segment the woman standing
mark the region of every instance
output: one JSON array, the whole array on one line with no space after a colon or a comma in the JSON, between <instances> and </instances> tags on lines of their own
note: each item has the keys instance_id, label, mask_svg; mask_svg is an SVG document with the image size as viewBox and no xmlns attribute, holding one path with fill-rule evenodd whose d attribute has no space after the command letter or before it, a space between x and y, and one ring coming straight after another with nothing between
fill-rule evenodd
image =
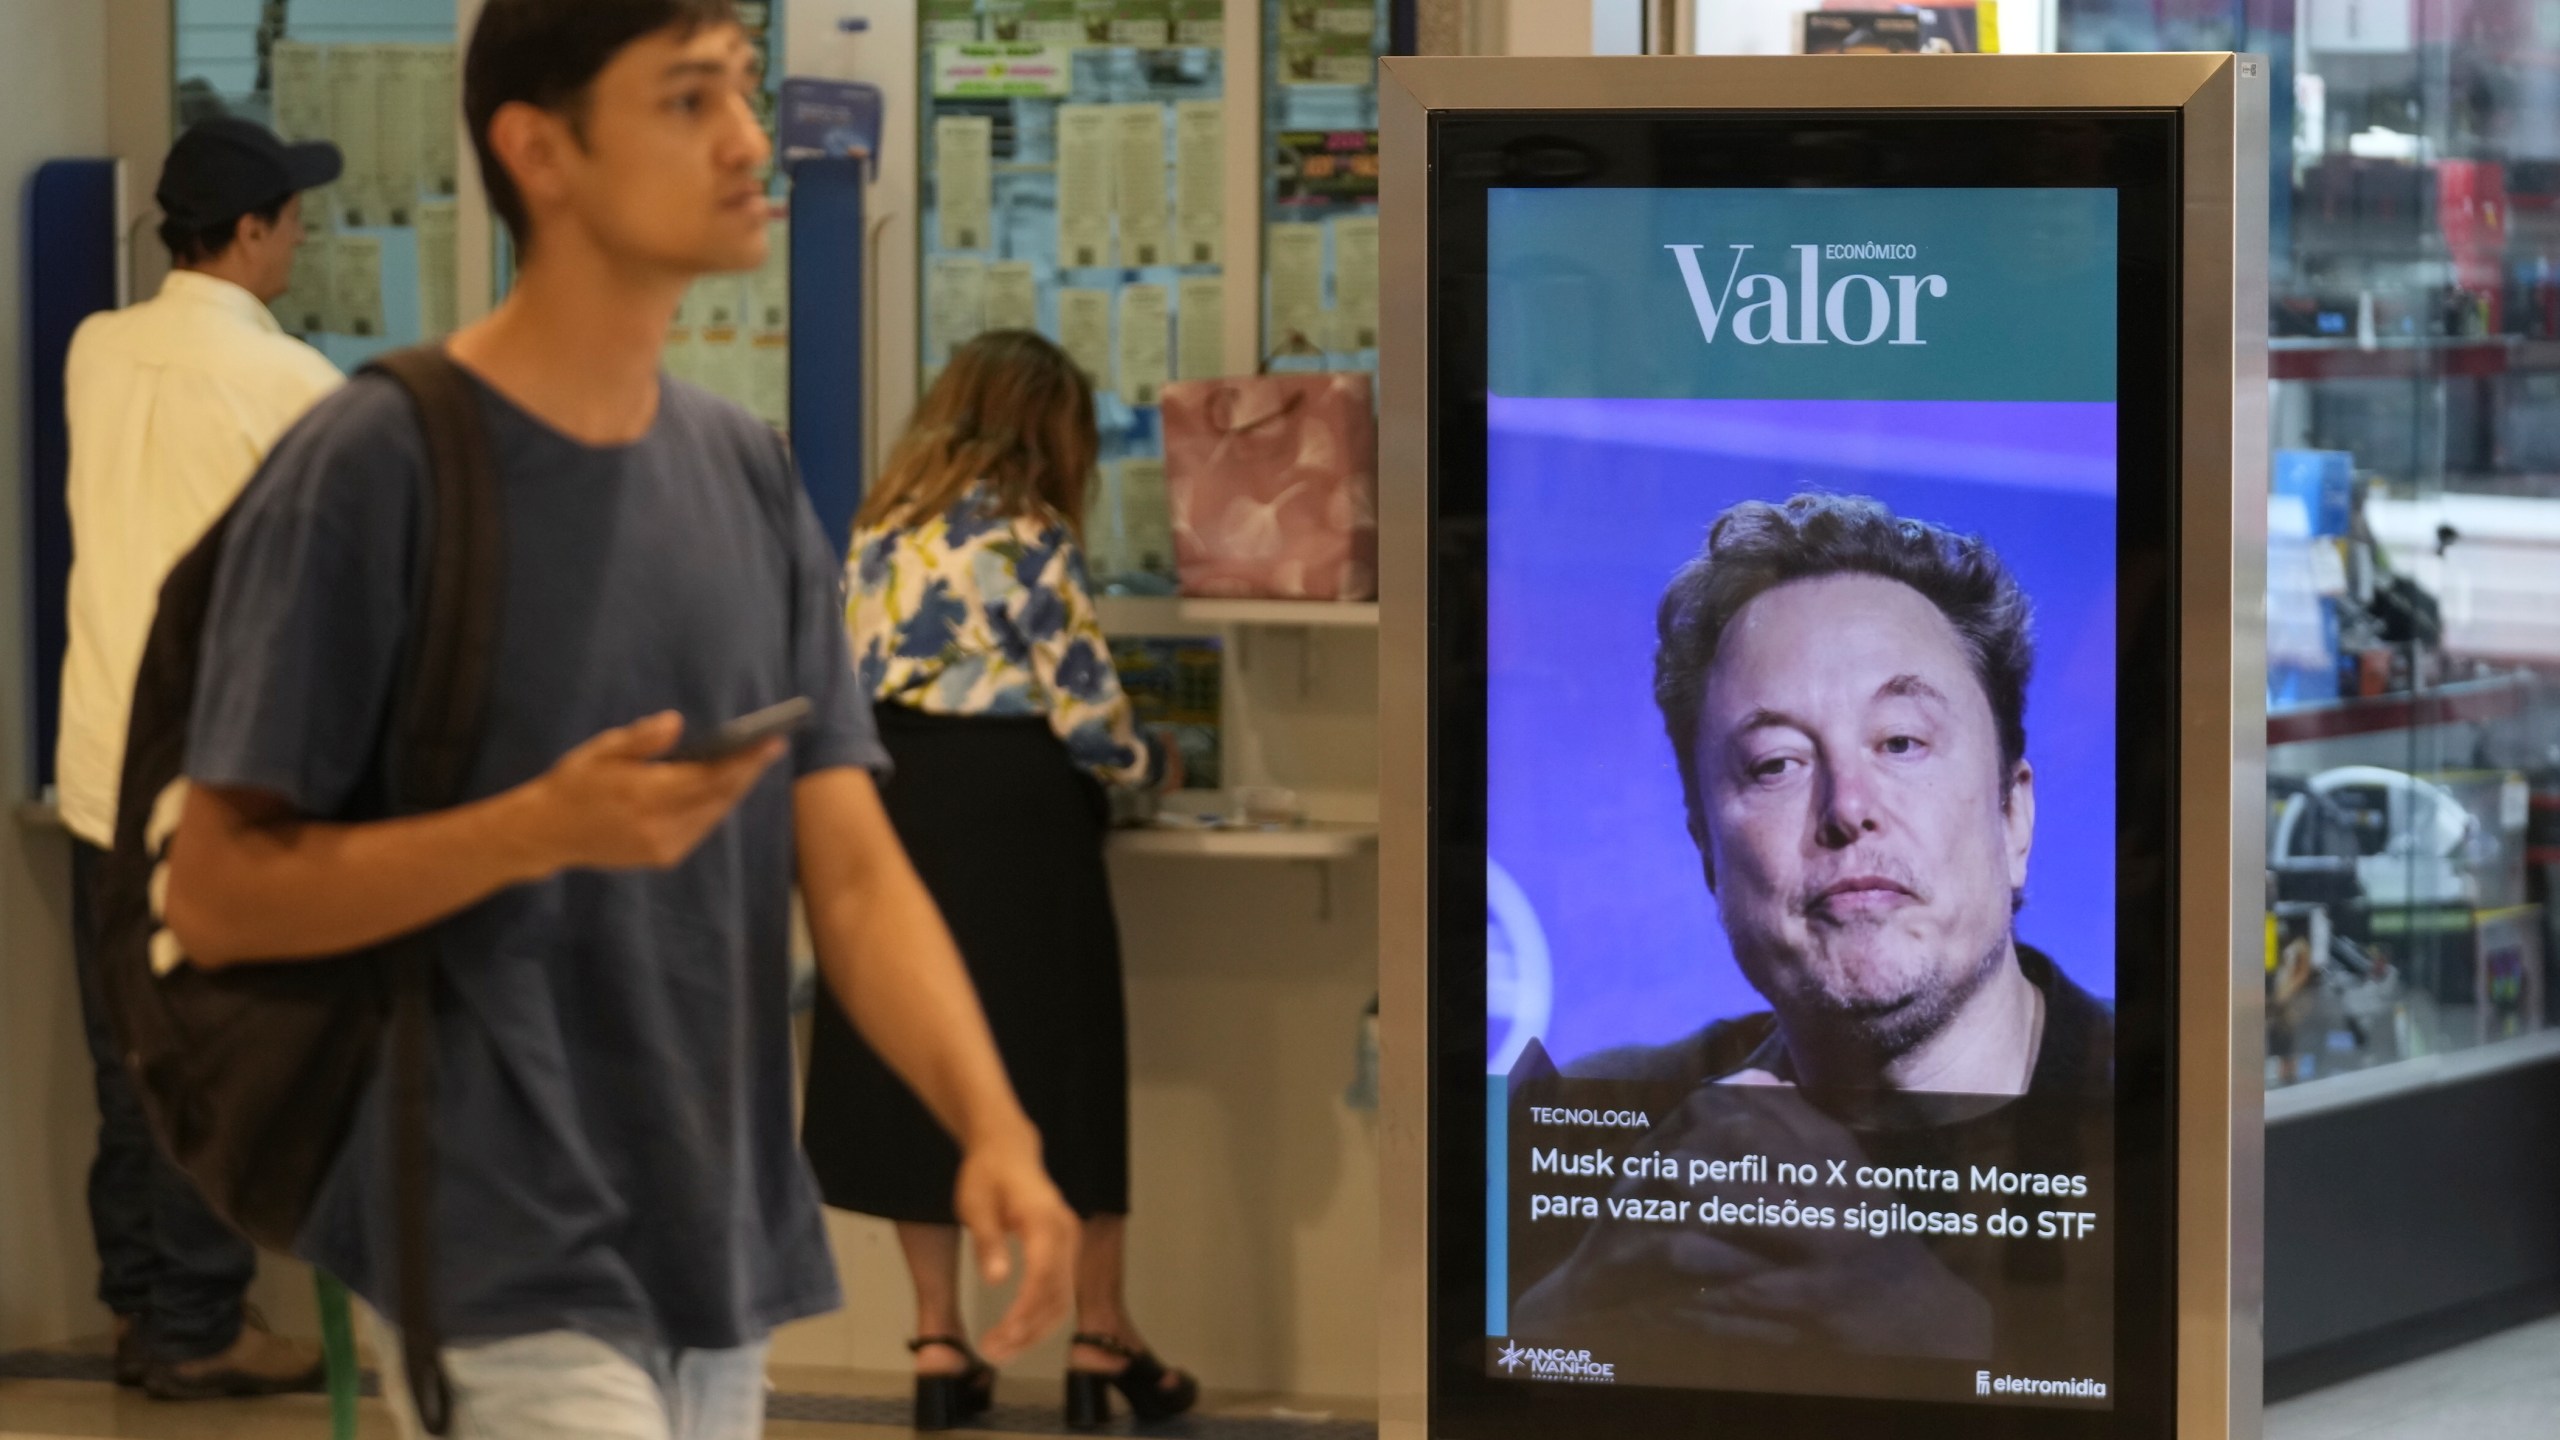
<instances>
[{"instance_id":1,"label":"woman standing","mask_svg":"<svg viewBox=\"0 0 2560 1440\"><path fill-rule=\"evenodd\" d=\"M1123 1284L1128 1183L1126 1039L1119 948L1102 850L1109 808L1100 782L1178 789L1179 752L1139 734L1097 620L1079 544L1086 483L1099 448L1089 384L1059 347L1028 331L1000 331L962 345L923 401L855 521L849 620L858 666L896 770L882 792L891 820L959 943L1016 1089L1041 1133L1050 1174L1083 1221L1066 1417L1078 1429L1104 1424L1115 1387L1141 1419L1165 1419L1191 1407L1197 1384L1155 1361L1126 1312ZM958 1308L958 1235L952 1203L959 1154L942 1129L854 1032L835 1004L817 1013L802 1141L830 1205L894 1220L916 1292L916 1429L946 1429L988 1408L995 1375L966 1344Z\"/></svg>"}]
</instances>

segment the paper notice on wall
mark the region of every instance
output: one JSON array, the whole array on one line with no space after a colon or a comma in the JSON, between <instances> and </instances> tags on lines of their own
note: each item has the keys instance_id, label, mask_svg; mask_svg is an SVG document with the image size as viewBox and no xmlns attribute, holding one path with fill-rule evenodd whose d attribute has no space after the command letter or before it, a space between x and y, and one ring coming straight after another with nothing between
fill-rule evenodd
<instances>
[{"instance_id":1,"label":"paper notice on wall","mask_svg":"<svg viewBox=\"0 0 2560 1440\"><path fill-rule=\"evenodd\" d=\"M1060 345L1097 388L1110 383L1113 366L1111 327L1111 294L1107 290L1064 286L1057 291Z\"/></svg>"},{"instance_id":2,"label":"paper notice on wall","mask_svg":"<svg viewBox=\"0 0 2560 1440\"><path fill-rule=\"evenodd\" d=\"M919 9L920 38L927 44L975 42L981 38L974 0L920 0Z\"/></svg>"},{"instance_id":3,"label":"paper notice on wall","mask_svg":"<svg viewBox=\"0 0 2560 1440\"><path fill-rule=\"evenodd\" d=\"M1372 0L1282 0L1282 30L1284 35L1308 35L1354 37L1367 41L1374 40L1378 10Z\"/></svg>"},{"instance_id":4,"label":"paper notice on wall","mask_svg":"<svg viewBox=\"0 0 2560 1440\"><path fill-rule=\"evenodd\" d=\"M695 281L690 309L702 339L715 330L737 331L742 328L743 298L740 278L733 274L717 274Z\"/></svg>"},{"instance_id":5,"label":"paper notice on wall","mask_svg":"<svg viewBox=\"0 0 2560 1440\"><path fill-rule=\"evenodd\" d=\"M1176 323L1178 338L1176 366L1177 379L1189 380L1214 378L1228 372L1224 357L1225 343L1223 277L1218 275L1186 276L1179 281Z\"/></svg>"},{"instance_id":6,"label":"paper notice on wall","mask_svg":"<svg viewBox=\"0 0 2560 1440\"><path fill-rule=\"evenodd\" d=\"M1133 406L1155 405L1169 378L1170 296L1164 285L1131 284L1119 290L1119 305L1116 383L1122 400Z\"/></svg>"},{"instance_id":7,"label":"paper notice on wall","mask_svg":"<svg viewBox=\"0 0 2560 1440\"><path fill-rule=\"evenodd\" d=\"M299 141L326 138L329 130L330 100L327 84L328 53L323 47L303 42L278 39L270 51L270 76L274 128L287 140Z\"/></svg>"},{"instance_id":8,"label":"paper notice on wall","mask_svg":"<svg viewBox=\"0 0 2560 1440\"><path fill-rule=\"evenodd\" d=\"M936 44L931 51L932 94L937 98L1061 98L1072 91L1074 50L1071 46L988 42L977 44Z\"/></svg>"},{"instance_id":9,"label":"paper notice on wall","mask_svg":"<svg viewBox=\"0 0 2560 1440\"><path fill-rule=\"evenodd\" d=\"M790 235L788 222L784 220L768 221L768 247L764 264L748 278L746 326L755 335L787 334L791 325L790 267Z\"/></svg>"},{"instance_id":10,"label":"paper notice on wall","mask_svg":"<svg viewBox=\"0 0 2560 1440\"><path fill-rule=\"evenodd\" d=\"M296 249L286 293L270 305L280 326L288 333L306 338L327 332L334 315L334 299L330 280L333 243L329 233L309 231Z\"/></svg>"},{"instance_id":11,"label":"paper notice on wall","mask_svg":"<svg viewBox=\"0 0 2560 1440\"><path fill-rule=\"evenodd\" d=\"M742 324L743 286L736 275L717 275L695 282L687 307L694 326L691 380L716 394L734 400L742 399L746 386L746 349Z\"/></svg>"},{"instance_id":12,"label":"paper notice on wall","mask_svg":"<svg viewBox=\"0 0 2560 1440\"><path fill-rule=\"evenodd\" d=\"M1324 228L1318 223L1280 223L1267 226L1267 251L1269 327L1263 350L1274 354L1323 345L1323 283Z\"/></svg>"},{"instance_id":13,"label":"paper notice on wall","mask_svg":"<svg viewBox=\"0 0 2560 1440\"><path fill-rule=\"evenodd\" d=\"M985 116L946 116L936 119L934 164L938 246L945 250L978 250L992 246L992 119Z\"/></svg>"},{"instance_id":14,"label":"paper notice on wall","mask_svg":"<svg viewBox=\"0 0 2560 1440\"><path fill-rule=\"evenodd\" d=\"M1349 352L1377 349L1379 282L1379 219L1375 216L1342 216L1333 220L1334 280L1338 332L1334 348Z\"/></svg>"},{"instance_id":15,"label":"paper notice on wall","mask_svg":"<svg viewBox=\"0 0 2560 1440\"><path fill-rule=\"evenodd\" d=\"M1223 101L1182 101L1175 106L1175 155L1176 263L1188 265L1220 264L1224 218L1224 166Z\"/></svg>"},{"instance_id":16,"label":"paper notice on wall","mask_svg":"<svg viewBox=\"0 0 2560 1440\"><path fill-rule=\"evenodd\" d=\"M1085 497L1084 549L1087 566L1091 577L1106 582L1128 570L1118 541L1117 496L1121 481L1119 463L1106 461L1098 465L1095 481L1088 486Z\"/></svg>"},{"instance_id":17,"label":"paper notice on wall","mask_svg":"<svg viewBox=\"0 0 2560 1440\"><path fill-rule=\"evenodd\" d=\"M341 223L352 228L386 224L380 192L380 108L384 47L369 44L332 46L328 55L329 135L343 155L343 172L333 191Z\"/></svg>"},{"instance_id":18,"label":"paper notice on wall","mask_svg":"<svg viewBox=\"0 0 2560 1440\"><path fill-rule=\"evenodd\" d=\"M419 184L430 195L452 196L459 193L459 128L461 124L457 52L453 45L422 45L413 47L416 57L415 121L418 149Z\"/></svg>"},{"instance_id":19,"label":"paper notice on wall","mask_svg":"<svg viewBox=\"0 0 2560 1440\"><path fill-rule=\"evenodd\" d=\"M751 336L747 348L747 389L742 401L753 415L779 430L788 431L790 419L790 393L789 338L787 334L763 333Z\"/></svg>"},{"instance_id":20,"label":"paper notice on wall","mask_svg":"<svg viewBox=\"0 0 2560 1440\"><path fill-rule=\"evenodd\" d=\"M458 206L453 200L429 200L419 203L416 214L421 322L422 335L430 338L445 335L458 325Z\"/></svg>"},{"instance_id":21,"label":"paper notice on wall","mask_svg":"<svg viewBox=\"0 0 2560 1440\"><path fill-rule=\"evenodd\" d=\"M1113 172L1111 143L1116 106L1071 103L1058 106L1056 124L1058 151L1057 209L1059 229L1058 263L1063 269L1107 267L1115 264L1112 244Z\"/></svg>"},{"instance_id":22,"label":"paper notice on wall","mask_svg":"<svg viewBox=\"0 0 2560 1440\"><path fill-rule=\"evenodd\" d=\"M694 293L688 288L671 317L662 359L662 367L667 375L675 379L691 382L696 378L697 329L693 311Z\"/></svg>"},{"instance_id":23,"label":"paper notice on wall","mask_svg":"<svg viewBox=\"0 0 2560 1440\"><path fill-rule=\"evenodd\" d=\"M1178 46L1218 48L1223 46L1225 0L1171 0L1170 7L1174 44Z\"/></svg>"},{"instance_id":24,"label":"paper notice on wall","mask_svg":"<svg viewBox=\"0 0 2560 1440\"><path fill-rule=\"evenodd\" d=\"M936 365L946 362L951 350L982 333L986 327L987 264L974 257L939 256L932 258L927 281L927 317L929 353Z\"/></svg>"},{"instance_id":25,"label":"paper notice on wall","mask_svg":"<svg viewBox=\"0 0 2560 1440\"><path fill-rule=\"evenodd\" d=\"M377 197L384 211L379 223L395 226L411 225L418 190L423 102L419 99L421 54L419 47L397 44L379 45L380 87L376 108L379 119Z\"/></svg>"},{"instance_id":26,"label":"paper notice on wall","mask_svg":"<svg viewBox=\"0 0 2560 1440\"><path fill-rule=\"evenodd\" d=\"M1282 85L1366 86L1375 82L1374 40L1362 35L1331 33L1295 33L1282 36L1278 72Z\"/></svg>"},{"instance_id":27,"label":"paper notice on wall","mask_svg":"<svg viewBox=\"0 0 2560 1440\"><path fill-rule=\"evenodd\" d=\"M991 263L987 273L985 323L987 329L1037 330L1039 326L1037 273L1029 262L1007 261Z\"/></svg>"},{"instance_id":28,"label":"paper notice on wall","mask_svg":"<svg viewBox=\"0 0 2560 1440\"><path fill-rule=\"evenodd\" d=\"M1000 0L991 11L996 38L1036 44L1077 45L1085 41L1084 25L1076 0Z\"/></svg>"},{"instance_id":29,"label":"paper notice on wall","mask_svg":"<svg viewBox=\"0 0 2560 1440\"><path fill-rule=\"evenodd\" d=\"M1373 80L1378 15L1375 0L1281 0L1279 30L1280 76L1283 84L1368 84Z\"/></svg>"},{"instance_id":30,"label":"paper notice on wall","mask_svg":"<svg viewBox=\"0 0 2560 1440\"><path fill-rule=\"evenodd\" d=\"M694 359L694 383L723 398L744 404L748 387L748 345L736 327L714 328L705 326L698 331Z\"/></svg>"},{"instance_id":31,"label":"paper notice on wall","mask_svg":"<svg viewBox=\"0 0 2560 1440\"><path fill-rule=\"evenodd\" d=\"M1118 462L1119 540L1123 573L1143 570L1167 575L1173 572L1173 540L1164 464L1160 459L1132 458Z\"/></svg>"},{"instance_id":32,"label":"paper notice on wall","mask_svg":"<svg viewBox=\"0 0 2560 1440\"><path fill-rule=\"evenodd\" d=\"M335 235L329 263L333 304L328 329L334 333L365 338L381 337L386 332L382 290L382 242L379 236Z\"/></svg>"},{"instance_id":33,"label":"paper notice on wall","mask_svg":"<svg viewBox=\"0 0 2560 1440\"><path fill-rule=\"evenodd\" d=\"M1108 26L1109 44L1156 49L1170 43L1171 28L1167 0L1109 0L1111 11Z\"/></svg>"},{"instance_id":34,"label":"paper notice on wall","mask_svg":"<svg viewBox=\"0 0 2560 1440\"><path fill-rule=\"evenodd\" d=\"M1120 263L1133 267L1152 267L1174 263L1167 234L1167 216L1165 107L1158 103L1142 102L1112 106L1117 172L1115 177Z\"/></svg>"}]
</instances>

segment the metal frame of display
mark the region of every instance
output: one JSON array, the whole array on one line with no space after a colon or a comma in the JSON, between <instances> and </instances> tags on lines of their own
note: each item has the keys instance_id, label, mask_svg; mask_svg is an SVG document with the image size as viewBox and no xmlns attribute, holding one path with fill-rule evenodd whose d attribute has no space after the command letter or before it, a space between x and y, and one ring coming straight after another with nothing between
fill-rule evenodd
<instances>
[{"instance_id":1,"label":"metal frame of display","mask_svg":"<svg viewBox=\"0 0 2560 1440\"><path fill-rule=\"evenodd\" d=\"M2184 714L2177 745L2176 936L2182 963L2175 1026L2176 1434L2186 1440L2256 1436L2260 1422L2265 702L2263 632L2267 457L2265 62L2250 56L2208 55L1953 57L1844 61L1828 58L1395 59L1382 77L1385 236L1382 256L1381 651L1382 1257L1380 1407L1383 1440L1424 1440L1431 1416L1433 1060L1431 754L1433 356L1431 352L1432 120L1453 112L2177 110L2183 170L2177 421L2183 508L2176 537L2178 672Z\"/></svg>"}]
</instances>

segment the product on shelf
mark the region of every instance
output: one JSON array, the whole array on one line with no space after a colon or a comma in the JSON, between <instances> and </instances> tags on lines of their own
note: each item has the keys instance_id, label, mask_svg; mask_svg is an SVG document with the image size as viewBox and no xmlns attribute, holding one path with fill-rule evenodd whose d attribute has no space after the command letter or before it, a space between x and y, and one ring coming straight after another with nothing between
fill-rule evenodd
<instances>
[{"instance_id":1,"label":"product on shelf","mask_svg":"<svg viewBox=\"0 0 2560 1440\"><path fill-rule=\"evenodd\" d=\"M1376 596L1375 423L1369 375L1363 374L1281 375L1174 383L1163 391L1166 474L1181 592L1199 597L1366 601Z\"/></svg>"},{"instance_id":2,"label":"product on shelf","mask_svg":"<svg viewBox=\"0 0 2560 1440\"><path fill-rule=\"evenodd\" d=\"M1111 641L1113 662L1140 726L1170 729L1183 755L1186 789L1208 792L1222 788L1222 647L1216 639L1121 637Z\"/></svg>"},{"instance_id":3,"label":"product on shelf","mask_svg":"<svg viewBox=\"0 0 2560 1440\"><path fill-rule=\"evenodd\" d=\"M1801 17L1800 50L1806 55L1915 54L1923 50L1921 20L1915 13L1880 10L1876 11L1814 11Z\"/></svg>"}]
</instances>

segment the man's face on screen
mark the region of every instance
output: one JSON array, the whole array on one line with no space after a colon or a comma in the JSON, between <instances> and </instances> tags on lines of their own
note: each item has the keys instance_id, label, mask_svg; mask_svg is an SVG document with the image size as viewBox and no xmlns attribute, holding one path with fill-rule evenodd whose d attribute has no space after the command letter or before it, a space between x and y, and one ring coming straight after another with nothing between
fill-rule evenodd
<instances>
[{"instance_id":1,"label":"man's face on screen","mask_svg":"<svg viewBox=\"0 0 2560 1440\"><path fill-rule=\"evenodd\" d=\"M1780 585L1748 603L1721 634L1694 743L1709 874L1726 931L1746 976L1783 1018L1833 1029L1845 1023L1890 1053L1932 1035L2009 954L2014 894L2024 885L2033 825L2032 771L2022 763L2004 776L1995 717L1955 629L1931 601L1899 581L1841 574Z\"/></svg>"}]
</instances>

